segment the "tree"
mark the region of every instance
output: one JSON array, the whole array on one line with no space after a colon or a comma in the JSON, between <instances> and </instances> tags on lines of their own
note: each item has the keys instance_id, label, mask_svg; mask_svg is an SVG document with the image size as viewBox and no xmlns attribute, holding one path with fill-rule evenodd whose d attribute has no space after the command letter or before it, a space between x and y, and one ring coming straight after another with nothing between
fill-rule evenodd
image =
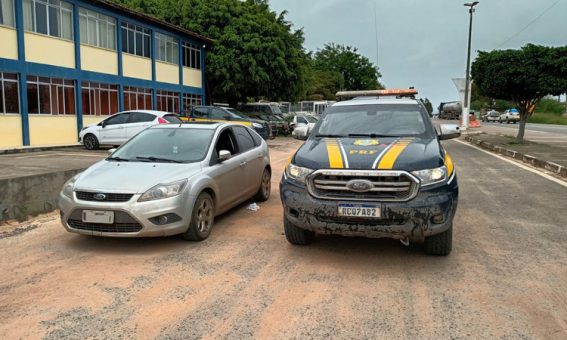
<instances>
[{"instance_id":1,"label":"tree","mask_svg":"<svg viewBox=\"0 0 567 340\"><path fill-rule=\"evenodd\" d=\"M368 58L359 54L357 48L332 43L324 45L324 48L316 52L313 57L313 67L325 77L334 80L334 89L341 90L366 90L383 88L378 79L381 77L378 67L373 64Z\"/></svg>"},{"instance_id":2,"label":"tree","mask_svg":"<svg viewBox=\"0 0 567 340\"><path fill-rule=\"evenodd\" d=\"M473 63L471 73L473 79L478 87L480 94L489 97L513 101L520 112L520 127L516 139L516 143L523 143L526 122L534 112L535 108L545 95L558 95L564 92L567 87L567 47L548 47L529 44L518 50L497 50L489 52L480 51L477 58Z\"/></svg>"},{"instance_id":3,"label":"tree","mask_svg":"<svg viewBox=\"0 0 567 340\"><path fill-rule=\"evenodd\" d=\"M263 97L273 100L295 100L306 94L308 85L305 76L307 71L308 55L303 49L304 37L302 30L293 30L291 23L286 20L286 12L278 14L270 10L268 1L264 0L134 0L114 0L132 8L179 26L212 38L215 42L211 49L207 51L206 67L208 88L214 100L225 101L233 105L250 97L256 98Z\"/></svg>"}]
</instances>

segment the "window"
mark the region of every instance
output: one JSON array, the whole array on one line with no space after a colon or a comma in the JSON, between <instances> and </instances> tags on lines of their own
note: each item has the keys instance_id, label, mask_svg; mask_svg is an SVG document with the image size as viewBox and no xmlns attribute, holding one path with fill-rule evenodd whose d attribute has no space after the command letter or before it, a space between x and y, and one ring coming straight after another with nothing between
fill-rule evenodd
<instances>
[{"instance_id":1,"label":"window","mask_svg":"<svg viewBox=\"0 0 567 340\"><path fill-rule=\"evenodd\" d=\"M129 115L129 113L122 113L113 116L104 121L105 125L115 125L124 124L128 121Z\"/></svg>"},{"instance_id":2,"label":"window","mask_svg":"<svg viewBox=\"0 0 567 340\"><path fill-rule=\"evenodd\" d=\"M184 104L184 108L186 111L190 111L193 107L203 105L202 100L202 96L198 95L190 94L184 94L183 96Z\"/></svg>"},{"instance_id":3,"label":"window","mask_svg":"<svg viewBox=\"0 0 567 340\"><path fill-rule=\"evenodd\" d=\"M174 114L167 114L162 117L170 123L178 123L180 124L184 122L176 115Z\"/></svg>"},{"instance_id":4,"label":"window","mask_svg":"<svg viewBox=\"0 0 567 340\"><path fill-rule=\"evenodd\" d=\"M72 4L58 0L24 0L23 4L24 16L24 25L26 30L68 40L73 40L73 26L72 22L73 8ZM3 4L5 0L0 0Z\"/></svg>"},{"instance_id":5,"label":"window","mask_svg":"<svg viewBox=\"0 0 567 340\"><path fill-rule=\"evenodd\" d=\"M75 88L73 80L66 80L55 78L32 76L27 76L28 110L30 114L72 115L76 114L75 105Z\"/></svg>"},{"instance_id":6,"label":"window","mask_svg":"<svg viewBox=\"0 0 567 340\"><path fill-rule=\"evenodd\" d=\"M191 44L184 41L183 46L183 66L196 69L201 69L201 51L198 45Z\"/></svg>"},{"instance_id":7,"label":"window","mask_svg":"<svg viewBox=\"0 0 567 340\"><path fill-rule=\"evenodd\" d=\"M192 117L199 118L207 118L208 116L208 108L204 107L197 107L199 108L195 108L192 113Z\"/></svg>"},{"instance_id":8,"label":"window","mask_svg":"<svg viewBox=\"0 0 567 340\"><path fill-rule=\"evenodd\" d=\"M252 137L245 127L235 126L233 129L236 135L236 137L240 153L244 153L254 148L255 148L256 145Z\"/></svg>"},{"instance_id":9,"label":"window","mask_svg":"<svg viewBox=\"0 0 567 340\"><path fill-rule=\"evenodd\" d=\"M155 34L156 42L156 58L161 61L176 64L178 64L179 60L179 46L177 40L171 37L158 33Z\"/></svg>"},{"instance_id":10,"label":"window","mask_svg":"<svg viewBox=\"0 0 567 340\"><path fill-rule=\"evenodd\" d=\"M152 110L152 93L151 89L140 88L134 87L125 87L123 92L124 96L124 111L133 110Z\"/></svg>"},{"instance_id":11,"label":"window","mask_svg":"<svg viewBox=\"0 0 567 340\"><path fill-rule=\"evenodd\" d=\"M14 27L14 0L0 0L0 25L11 26L9 27Z\"/></svg>"},{"instance_id":12,"label":"window","mask_svg":"<svg viewBox=\"0 0 567 340\"><path fill-rule=\"evenodd\" d=\"M19 106L19 97L18 82L18 78L17 74L7 73L0 73L0 113L20 113Z\"/></svg>"},{"instance_id":13,"label":"window","mask_svg":"<svg viewBox=\"0 0 567 340\"><path fill-rule=\"evenodd\" d=\"M166 112L179 113L179 93L175 92L159 90L157 92L157 110Z\"/></svg>"},{"instance_id":14,"label":"window","mask_svg":"<svg viewBox=\"0 0 567 340\"><path fill-rule=\"evenodd\" d=\"M80 20L80 37L81 43L104 48L116 50L116 23L115 19L86 9L80 8L79 12Z\"/></svg>"},{"instance_id":15,"label":"window","mask_svg":"<svg viewBox=\"0 0 567 340\"><path fill-rule=\"evenodd\" d=\"M210 119L221 120L226 120L230 115L226 112L221 109L216 108L212 108L214 109L211 109Z\"/></svg>"},{"instance_id":16,"label":"window","mask_svg":"<svg viewBox=\"0 0 567 340\"><path fill-rule=\"evenodd\" d=\"M156 116L148 113L139 112L135 112L130 114L130 118L128 122L131 123L139 123L150 122L156 119Z\"/></svg>"},{"instance_id":17,"label":"window","mask_svg":"<svg viewBox=\"0 0 567 340\"><path fill-rule=\"evenodd\" d=\"M82 82L82 111L83 115L91 115L95 116L106 115L110 115L118 112L118 89L117 85L102 84L93 82Z\"/></svg>"},{"instance_id":18,"label":"window","mask_svg":"<svg viewBox=\"0 0 567 340\"><path fill-rule=\"evenodd\" d=\"M150 30L132 24L126 23L122 23L122 51L126 53L132 54L143 57L150 58L151 45L150 44Z\"/></svg>"}]
</instances>

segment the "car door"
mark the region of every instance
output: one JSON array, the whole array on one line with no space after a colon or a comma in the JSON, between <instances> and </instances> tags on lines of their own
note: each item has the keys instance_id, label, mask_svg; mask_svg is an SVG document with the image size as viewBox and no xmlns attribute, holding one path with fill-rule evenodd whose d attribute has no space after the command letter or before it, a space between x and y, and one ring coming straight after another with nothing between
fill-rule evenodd
<instances>
[{"instance_id":1,"label":"car door","mask_svg":"<svg viewBox=\"0 0 567 340\"><path fill-rule=\"evenodd\" d=\"M126 125L125 141L128 140L140 132L154 124L153 122L157 119L157 116L149 113L139 112L132 112Z\"/></svg>"},{"instance_id":2,"label":"car door","mask_svg":"<svg viewBox=\"0 0 567 340\"><path fill-rule=\"evenodd\" d=\"M243 193L246 183L242 180L245 178L246 156L238 153L238 146L233 130L227 127L219 133L213 152L215 153L211 161L213 163L212 166L211 176L217 185L218 191L219 210L223 211L241 202L247 198ZM218 162L218 157L221 150L225 150L231 152L232 157L222 163Z\"/></svg>"},{"instance_id":3,"label":"car door","mask_svg":"<svg viewBox=\"0 0 567 340\"><path fill-rule=\"evenodd\" d=\"M244 166L245 177L242 180L246 186L245 191L247 195L251 195L257 192L258 189L261 182L261 178L263 173L263 154L260 147L257 146L252 136L246 127L237 126L233 126L232 129L234 132L238 146L238 153L243 156L243 160L246 164Z\"/></svg>"},{"instance_id":4,"label":"car door","mask_svg":"<svg viewBox=\"0 0 567 340\"><path fill-rule=\"evenodd\" d=\"M126 136L126 124L129 118L129 112L117 114L101 122L100 139L100 144L121 144L124 140Z\"/></svg>"}]
</instances>

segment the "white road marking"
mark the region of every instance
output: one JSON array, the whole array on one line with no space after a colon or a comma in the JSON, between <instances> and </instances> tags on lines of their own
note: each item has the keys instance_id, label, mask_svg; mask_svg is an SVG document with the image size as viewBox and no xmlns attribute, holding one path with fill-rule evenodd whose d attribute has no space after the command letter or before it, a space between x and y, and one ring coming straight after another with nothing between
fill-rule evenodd
<instances>
[{"instance_id":1,"label":"white road marking","mask_svg":"<svg viewBox=\"0 0 567 340\"><path fill-rule=\"evenodd\" d=\"M527 171L531 172L551 181L561 185L567 188L567 182L561 180L549 175L525 165L519 163L503 156L498 155L478 147L462 141L458 140L454 140L454 141L472 148L487 154L504 161L523 169Z\"/></svg>"}]
</instances>

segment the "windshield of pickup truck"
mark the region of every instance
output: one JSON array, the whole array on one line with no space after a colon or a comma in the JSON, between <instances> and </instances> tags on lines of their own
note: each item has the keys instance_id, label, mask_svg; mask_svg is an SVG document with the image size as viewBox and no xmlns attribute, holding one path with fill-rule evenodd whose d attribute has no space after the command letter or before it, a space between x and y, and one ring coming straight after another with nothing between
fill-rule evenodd
<instances>
[{"instance_id":1,"label":"windshield of pickup truck","mask_svg":"<svg viewBox=\"0 0 567 340\"><path fill-rule=\"evenodd\" d=\"M322 137L326 136L341 137L355 136L386 137L417 136L425 138L434 138L434 133L430 124L426 120L424 113L419 106L410 104L405 105L372 104L369 105L336 106L329 108L325 116L322 118L315 135Z\"/></svg>"}]
</instances>

